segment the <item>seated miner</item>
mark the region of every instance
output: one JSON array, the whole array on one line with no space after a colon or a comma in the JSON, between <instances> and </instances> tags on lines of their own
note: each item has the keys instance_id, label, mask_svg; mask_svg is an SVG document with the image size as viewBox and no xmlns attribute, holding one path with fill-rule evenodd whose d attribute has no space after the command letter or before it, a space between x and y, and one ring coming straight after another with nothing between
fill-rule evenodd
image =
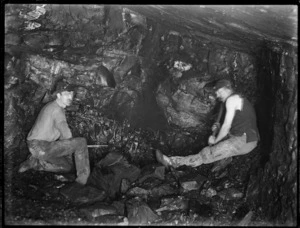
<instances>
[{"instance_id":1,"label":"seated miner","mask_svg":"<svg viewBox=\"0 0 300 228\"><path fill-rule=\"evenodd\" d=\"M197 154L186 156L173 156L169 157L164 155L158 150L156 152L156 157L159 162L166 166L170 166L176 168L183 165L194 167L200 166L202 164L212 163L230 157L246 154L250 152L257 146L259 139L259 134L256 122L256 116L254 108L250 102L244 97L239 94L234 93L231 82L229 80L221 79L215 84L214 89L217 98L221 100L225 105L224 107L226 111L223 123L216 137L213 135L209 136L208 142L209 146L205 147ZM214 131L218 124L216 122L211 129Z\"/></svg>"},{"instance_id":2,"label":"seated miner","mask_svg":"<svg viewBox=\"0 0 300 228\"><path fill-rule=\"evenodd\" d=\"M73 138L66 119L65 110L66 107L71 105L74 94L73 88L69 85L65 83L58 83L56 90L53 95L56 95L56 99L46 104L40 112L32 128L27 137L27 144L31 154L27 160L20 165L19 172L23 172L29 169L40 170L52 172L69 172L74 169L73 158L73 153L75 162L77 178L76 182L85 185L90 174L90 168L88 151L86 139L81 137Z\"/></svg>"}]
</instances>

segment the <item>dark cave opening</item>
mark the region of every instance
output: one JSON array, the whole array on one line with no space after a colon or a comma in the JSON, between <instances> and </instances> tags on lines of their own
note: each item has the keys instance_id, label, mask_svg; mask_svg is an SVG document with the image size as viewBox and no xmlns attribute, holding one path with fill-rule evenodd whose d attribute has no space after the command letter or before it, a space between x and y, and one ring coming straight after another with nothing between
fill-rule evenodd
<instances>
[{"instance_id":1,"label":"dark cave opening","mask_svg":"<svg viewBox=\"0 0 300 228\"><path fill-rule=\"evenodd\" d=\"M265 47L260 52L258 56L260 57L257 59L258 65L258 74L257 78L258 80L257 85L260 95L256 105L257 119L258 123L258 127L260 131L262 152L262 158L261 162L262 168L269 159L270 153L272 148L272 144L274 137L274 131L273 127L275 122L274 111L276 103L274 99L275 97L275 93L278 88L277 84L279 80L275 78L279 76L279 59L276 53L273 53Z\"/></svg>"}]
</instances>

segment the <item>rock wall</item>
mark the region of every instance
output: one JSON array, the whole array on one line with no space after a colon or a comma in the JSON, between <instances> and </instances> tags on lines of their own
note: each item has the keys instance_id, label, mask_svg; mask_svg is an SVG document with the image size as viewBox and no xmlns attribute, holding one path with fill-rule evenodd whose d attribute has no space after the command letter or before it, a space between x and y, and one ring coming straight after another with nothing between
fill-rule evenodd
<instances>
[{"instance_id":1,"label":"rock wall","mask_svg":"<svg viewBox=\"0 0 300 228\"><path fill-rule=\"evenodd\" d=\"M257 105L259 125L261 136L261 152L262 154L261 165L250 177L247 192L247 198L250 204L254 205L260 209L262 214L266 215L270 221L275 221L279 224L295 224L297 213L297 205L296 201L297 195L297 165L298 157L297 150L298 146L297 141L297 91L298 81L297 54L293 51L279 53L267 48L263 48L260 52L258 59L259 64L258 67L258 88L261 96Z\"/></svg>"}]
</instances>

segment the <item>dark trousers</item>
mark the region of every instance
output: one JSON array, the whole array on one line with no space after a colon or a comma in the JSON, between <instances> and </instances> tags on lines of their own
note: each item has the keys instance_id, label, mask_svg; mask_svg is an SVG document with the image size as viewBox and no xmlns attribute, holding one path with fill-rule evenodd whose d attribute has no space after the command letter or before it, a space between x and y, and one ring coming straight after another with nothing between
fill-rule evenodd
<instances>
[{"instance_id":1,"label":"dark trousers","mask_svg":"<svg viewBox=\"0 0 300 228\"><path fill-rule=\"evenodd\" d=\"M74 153L74 158L75 162L77 177L76 181L80 183L85 184L90 174L90 168L89 157L86 139L81 137L76 137L78 138L74 138L50 142L42 140L33 140L27 141L28 147L33 157L39 160L39 166L35 169L53 172L66 172L71 171L73 166L72 156Z\"/></svg>"}]
</instances>

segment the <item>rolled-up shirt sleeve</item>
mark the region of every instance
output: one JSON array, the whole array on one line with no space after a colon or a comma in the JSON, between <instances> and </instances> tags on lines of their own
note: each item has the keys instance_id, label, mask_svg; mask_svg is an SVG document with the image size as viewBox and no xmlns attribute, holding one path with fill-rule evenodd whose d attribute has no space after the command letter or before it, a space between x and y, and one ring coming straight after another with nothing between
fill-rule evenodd
<instances>
[{"instance_id":1,"label":"rolled-up shirt sleeve","mask_svg":"<svg viewBox=\"0 0 300 228\"><path fill-rule=\"evenodd\" d=\"M67 123L66 118L64 111L65 110L58 110L53 113L54 115L54 123L55 127L59 130L60 134L60 139L67 139L72 138L72 134L70 129Z\"/></svg>"}]
</instances>

